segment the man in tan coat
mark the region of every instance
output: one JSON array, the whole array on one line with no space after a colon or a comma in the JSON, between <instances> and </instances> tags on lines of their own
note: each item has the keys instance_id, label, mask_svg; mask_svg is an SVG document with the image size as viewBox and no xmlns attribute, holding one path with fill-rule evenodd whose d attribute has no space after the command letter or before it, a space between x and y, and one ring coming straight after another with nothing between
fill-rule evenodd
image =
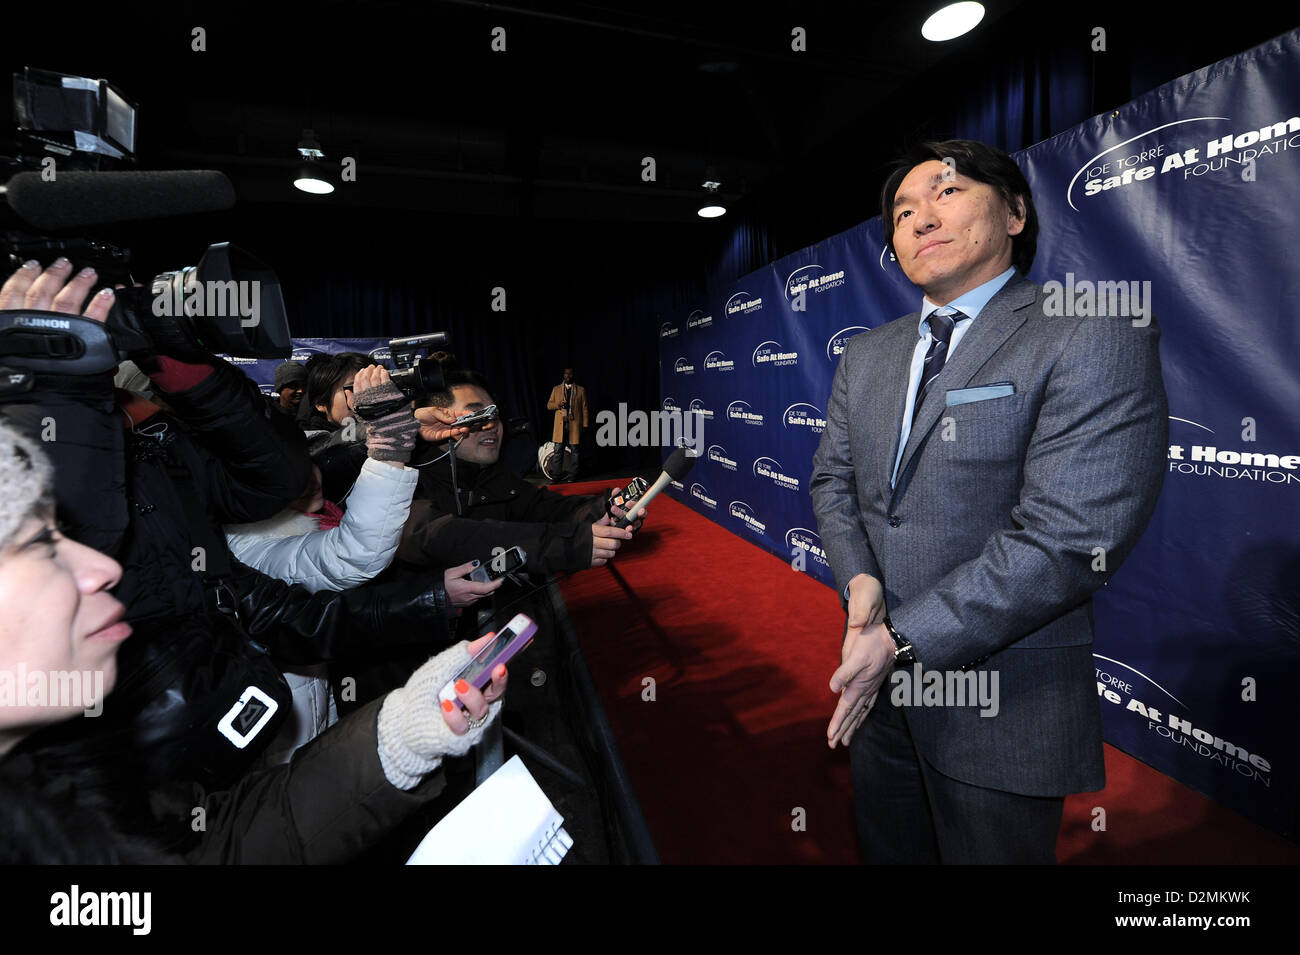
<instances>
[{"instance_id":1,"label":"man in tan coat","mask_svg":"<svg viewBox=\"0 0 1300 955\"><path fill-rule=\"evenodd\" d=\"M574 368L565 368L562 383L554 387L548 401L548 410L555 411L552 440L557 445L557 453L563 455L564 451L571 448L565 480L570 482L576 477L578 448L583 429L588 428L588 409L585 389L575 383Z\"/></svg>"}]
</instances>

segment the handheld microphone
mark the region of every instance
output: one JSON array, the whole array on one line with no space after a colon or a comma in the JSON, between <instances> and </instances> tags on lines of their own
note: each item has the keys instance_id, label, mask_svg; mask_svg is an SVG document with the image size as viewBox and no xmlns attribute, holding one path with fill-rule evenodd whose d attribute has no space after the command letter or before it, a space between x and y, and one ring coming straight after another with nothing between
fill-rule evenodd
<instances>
[{"instance_id":1,"label":"handheld microphone","mask_svg":"<svg viewBox=\"0 0 1300 955\"><path fill-rule=\"evenodd\" d=\"M699 454L690 453L686 447L678 447L665 463L663 472L645 494L632 506L631 511L622 518L615 522L615 526L626 527L632 523L632 515L648 505L652 499L672 481L682 481L692 468Z\"/></svg>"}]
</instances>

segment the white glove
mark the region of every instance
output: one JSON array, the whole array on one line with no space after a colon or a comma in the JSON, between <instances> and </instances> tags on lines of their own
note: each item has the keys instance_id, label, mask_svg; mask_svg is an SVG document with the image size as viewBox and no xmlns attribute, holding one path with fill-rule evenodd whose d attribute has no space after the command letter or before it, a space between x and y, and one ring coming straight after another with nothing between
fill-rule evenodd
<instances>
[{"instance_id":1,"label":"white glove","mask_svg":"<svg viewBox=\"0 0 1300 955\"><path fill-rule=\"evenodd\" d=\"M479 742L485 729L497 715L502 705L500 700L491 704L486 723L461 735L455 734L445 720L438 694L460 671L470 659L467 642L461 642L430 659L415 672L404 686L388 694L378 716L378 752L385 775L396 788L408 790L419 784L423 777L438 767L444 755L464 755Z\"/></svg>"}]
</instances>

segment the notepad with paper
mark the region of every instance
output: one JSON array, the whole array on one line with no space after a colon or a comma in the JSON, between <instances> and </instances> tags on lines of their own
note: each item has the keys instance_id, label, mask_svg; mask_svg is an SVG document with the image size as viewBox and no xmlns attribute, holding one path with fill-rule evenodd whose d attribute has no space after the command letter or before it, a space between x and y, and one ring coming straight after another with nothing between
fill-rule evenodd
<instances>
[{"instance_id":1,"label":"notepad with paper","mask_svg":"<svg viewBox=\"0 0 1300 955\"><path fill-rule=\"evenodd\" d=\"M564 821L516 754L452 810L429 832L408 860L407 865L503 865L558 864L574 842L562 827Z\"/></svg>"}]
</instances>

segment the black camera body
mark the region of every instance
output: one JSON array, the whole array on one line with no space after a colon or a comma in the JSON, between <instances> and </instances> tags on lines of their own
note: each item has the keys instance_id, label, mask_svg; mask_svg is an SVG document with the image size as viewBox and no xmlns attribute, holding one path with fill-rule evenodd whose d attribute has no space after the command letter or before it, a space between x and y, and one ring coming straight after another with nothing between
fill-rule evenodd
<instances>
[{"instance_id":1,"label":"black camera body","mask_svg":"<svg viewBox=\"0 0 1300 955\"><path fill-rule=\"evenodd\" d=\"M390 380L409 400L418 402L429 395L446 390L444 373L440 363L420 355L425 349L444 346L449 340L446 332L434 332L425 334L392 339L389 346L394 369L390 374Z\"/></svg>"},{"instance_id":2,"label":"black camera body","mask_svg":"<svg viewBox=\"0 0 1300 955\"><path fill-rule=\"evenodd\" d=\"M148 287L134 285L115 290L115 302L105 324L61 313L20 310L0 311L0 360L36 372L78 375L110 371L123 360L161 354L187 360L218 352L244 357L267 358L289 357L291 350L290 330L276 273L248 253L227 243L212 244L196 266L159 274ZM43 258L50 259L76 251L58 240L48 241ZM75 269L95 262L82 257L72 260ZM23 252L30 256L30 244Z\"/></svg>"},{"instance_id":3,"label":"black camera body","mask_svg":"<svg viewBox=\"0 0 1300 955\"><path fill-rule=\"evenodd\" d=\"M33 259L45 267L62 255L77 269L93 267L101 287L116 287L113 309L103 324L69 316L16 309L0 315L0 358L22 370L74 375L99 373L126 359L163 354L186 360L215 352L255 358L284 358L292 353L288 322L276 273L254 257L226 242L210 246L195 266L160 274L143 287L131 275L131 250L88 234L87 230L122 222L229 209L236 201L230 179L218 171L122 171L115 168L135 164L136 105L110 82L29 68L14 75L15 155L0 157L4 186L0 194L0 267L7 261L10 272Z\"/></svg>"}]
</instances>

